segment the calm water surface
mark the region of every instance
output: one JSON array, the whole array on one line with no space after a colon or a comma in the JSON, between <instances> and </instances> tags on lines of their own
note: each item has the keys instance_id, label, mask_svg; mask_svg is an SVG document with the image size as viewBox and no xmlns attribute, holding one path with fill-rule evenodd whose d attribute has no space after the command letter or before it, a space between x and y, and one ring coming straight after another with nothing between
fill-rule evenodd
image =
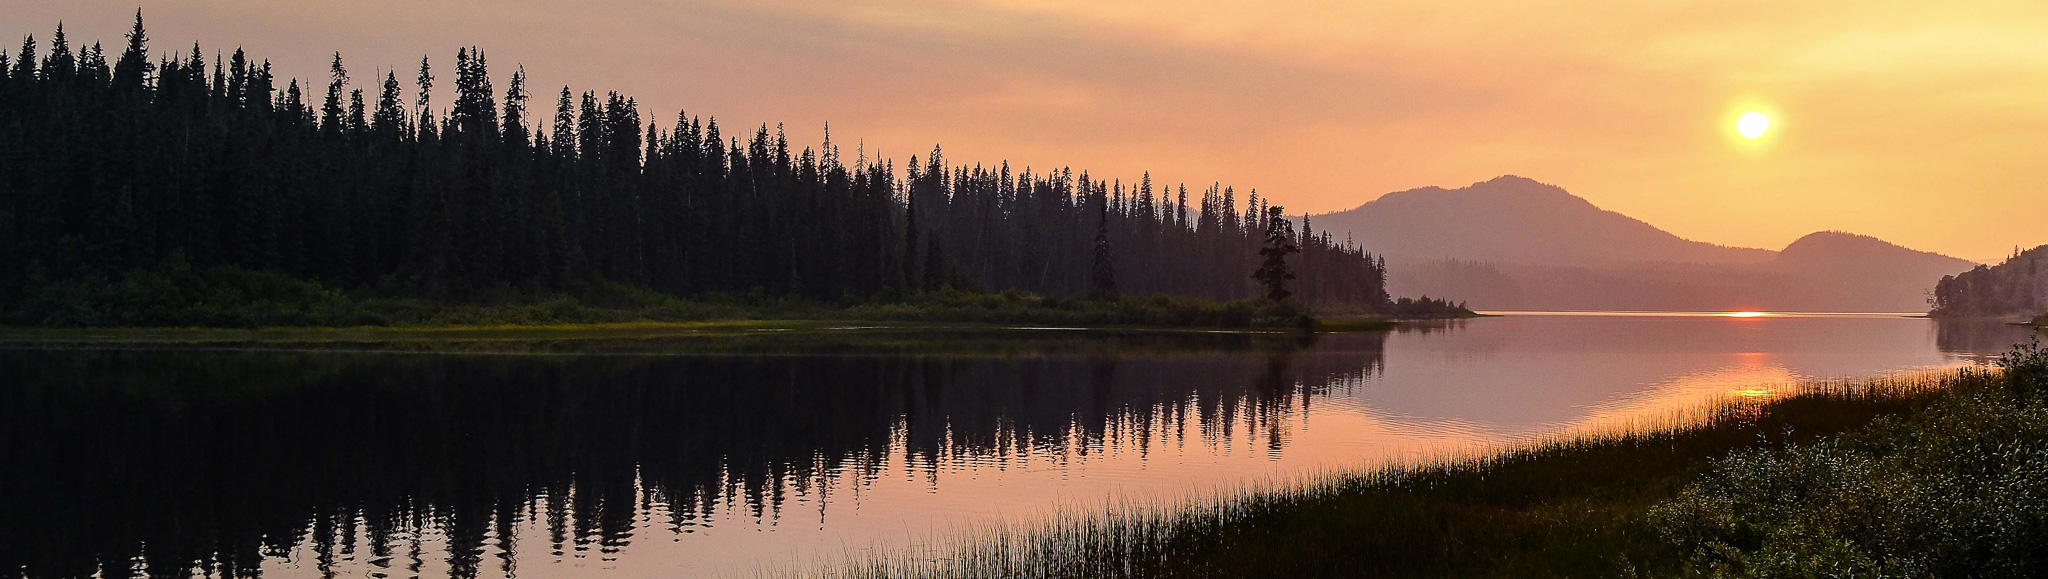
<instances>
[{"instance_id":1,"label":"calm water surface","mask_svg":"<svg viewBox=\"0 0 2048 579\"><path fill-rule=\"evenodd\" d=\"M1657 420L1720 398L1768 395L1800 380L1865 377L1982 362L2025 337L2018 328L1874 315L1732 317L1681 315L1519 314L1388 333L1299 336L1039 330L950 332L853 329L753 338L665 338L476 344L368 344L315 348L4 348L0 358L0 574L32 577L200 575L290 577L664 577L735 574L843 558L872 548L938 540L998 523L1029 524L1059 510L1184 498L1245 484Z\"/></svg>"}]
</instances>

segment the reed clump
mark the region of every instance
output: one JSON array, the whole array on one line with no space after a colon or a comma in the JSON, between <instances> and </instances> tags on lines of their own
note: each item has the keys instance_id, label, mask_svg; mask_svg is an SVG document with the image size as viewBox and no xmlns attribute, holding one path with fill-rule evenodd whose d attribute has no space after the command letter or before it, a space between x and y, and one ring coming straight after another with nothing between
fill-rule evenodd
<instances>
[{"instance_id":1,"label":"reed clump","mask_svg":"<svg viewBox=\"0 0 2048 579\"><path fill-rule=\"evenodd\" d=\"M1921 575L2023 576L2036 570L2042 539L2048 526L2048 415L2019 382L2048 375L2048 360L2038 352L2000 369L1977 368L1863 381L1816 384L1777 399L1728 402L1661 424L1609 433L1547 439L1480 456L1456 457L1258 487L1170 505L1126 506L1067 516L1030 528L998 528L954 542L876 553L808 574L832 578L1504 576L1524 577L1826 575L1833 569ZM1931 549L1929 563L1893 562L1880 555L1901 547ZM2006 558L1974 567L1954 562L1985 554L2005 554ZM1947 518L1915 526L1907 523L1937 510ZM1919 493L1920 501L1897 501L1905 493ZM1949 532L1945 539L1904 540Z\"/></svg>"}]
</instances>

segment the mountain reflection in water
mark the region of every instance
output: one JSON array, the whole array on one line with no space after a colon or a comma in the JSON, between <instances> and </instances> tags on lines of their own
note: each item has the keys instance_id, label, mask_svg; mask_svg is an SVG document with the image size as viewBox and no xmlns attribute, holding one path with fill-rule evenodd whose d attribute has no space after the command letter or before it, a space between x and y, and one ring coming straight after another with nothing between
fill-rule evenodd
<instances>
[{"instance_id":1,"label":"mountain reflection in water","mask_svg":"<svg viewBox=\"0 0 2048 579\"><path fill-rule=\"evenodd\" d=\"M1659 416L1716 398L1765 394L1801 379L1860 376L1981 361L2025 334L2009 326L1882 318L1731 318L1512 316L1385 333L1323 335L1035 331L1031 332L856 330L715 338L360 344L335 346L0 348L0 571L29 577L128 576L318 577L694 575L806 557L827 558L872 544L930 539L965 525L1034 520L1063 504L1088 509L1118 497L1171 499L1235 484Z\"/></svg>"}]
</instances>

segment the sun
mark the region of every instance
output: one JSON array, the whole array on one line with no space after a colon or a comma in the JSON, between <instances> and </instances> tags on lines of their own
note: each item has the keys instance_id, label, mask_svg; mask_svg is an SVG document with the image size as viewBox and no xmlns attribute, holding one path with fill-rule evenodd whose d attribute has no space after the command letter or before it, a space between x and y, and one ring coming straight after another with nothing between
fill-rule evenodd
<instances>
[{"instance_id":1,"label":"sun","mask_svg":"<svg viewBox=\"0 0 2048 579\"><path fill-rule=\"evenodd\" d=\"M1744 138L1752 140L1759 139L1769 131L1771 124L1771 119L1760 111L1748 111L1740 115L1736 120L1735 128L1737 133Z\"/></svg>"}]
</instances>

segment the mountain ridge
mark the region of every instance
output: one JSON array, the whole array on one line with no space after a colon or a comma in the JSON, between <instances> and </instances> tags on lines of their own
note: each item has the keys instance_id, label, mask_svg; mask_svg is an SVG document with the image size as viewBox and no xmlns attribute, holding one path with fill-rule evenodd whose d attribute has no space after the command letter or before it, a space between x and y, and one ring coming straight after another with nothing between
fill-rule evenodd
<instances>
[{"instance_id":1,"label":"mountain ridge","mask_svg":"<svg viewBox=\"0 0 2048 579\"><path fill-rule=\"evenodd\" d=\"M1808 311L1925 311L1928 293L1941 277L1970 269L1975 262L1901 246L1871 236L1839 231L1820 231L1802 237L1779 250L1728 246L1686 239L1619 212L1603 209L1557 186L1512 174L1458 188L1424 187L1389 193L1349 210L1311 216L1320 229L1350 238L1396 265L1390 268L1390 290L1471 300L1473 307L1502 309L1776 309Z\"/></svg>"},{"instance_id":2,"label":"mountain ridge","mask_svg":"<svg viewBox=\"0 0 2048 579\"><path fill-rule=\"evenodd\" d=\"M1727 246L1685 239L1625 214L1601 208L1557 186L1514 175L1505 175L1460 188L1425 187L1389 193L1353 209L1313 216L1326 230L1350 232L1361 245L1396 260L1451 258L1549 265L1602 265L1631 262L1728 263L1757 263L1771 259L1769 250Z\"/></svg>"}]
</instances>

